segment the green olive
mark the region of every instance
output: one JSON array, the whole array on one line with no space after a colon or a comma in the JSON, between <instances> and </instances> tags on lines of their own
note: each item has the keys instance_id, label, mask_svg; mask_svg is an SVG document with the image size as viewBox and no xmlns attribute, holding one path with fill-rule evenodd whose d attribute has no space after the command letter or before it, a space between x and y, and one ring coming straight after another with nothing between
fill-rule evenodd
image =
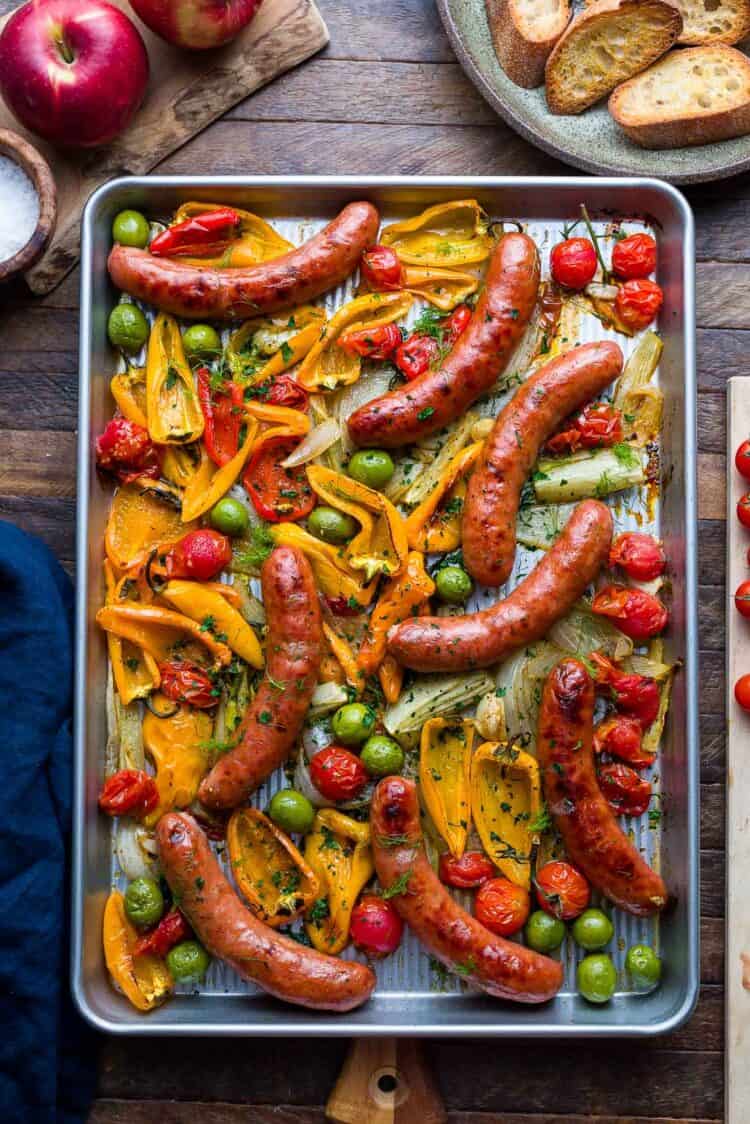
<instances>
[{"instance_id":1,"label":"green olive","mask_svg":"<svg viewBox=\"0 0 750 1124\"><path fill-rule=\"evenodd\" d=\"M108 335L111 343L116 347L129 354L136 354L145 344L149 335L149 326L145 316L138 306L128 303L116 305L112 310L108 320Z\"/></svg>"},{"instance_id":2,"label":"green olive","mask_svg":"<svg viewBox=\"0 0 750 1124\"><path fill-rule=\"evenodd\" d=\"M209 359L220 355L223 349L220 337L214 328L206 324L193 324L183 333L182 341L185 352L189 359Z\"/></svg>"},{"instance_id":3,"label":"green olive","mask_svg":"<svg viewBox=\"0 0 750 1124\"><path fill-rule=\"evenodd\" d=\"M473 585L470 575L461 566L449 565L438 570L435 576L435 582L438 595L443 601L453 604L464 603L472 591Z\"/></svg>"},{"instance_id":4,"label":"green olive","mask_svg":"<svg viewBox=\"0 0 750 1124\"><path fill-rule=\"evenodd\" d=\"M164 908L164 898L159 884L153 879L146 877L138 877L130 883L125 894L125 911L130 920L139 927L146 927L156 924L161 918Z\"/></svg>"},{"instance_id":5,"label":"green olive","mask_svg":"<svg viewBox=\"0 0 750 1124\"><path fill-rule=\"evenodd\" d=\"M596 951L605 947L612 938L614 931L613 925L609 917L599 909L588 908L574 922L572 928L572 934L576 944L587 951Z\"/></svg>"},{"instance_id":6,"label":"green olive","mask_svg":"<svg viewBox=\"0 0 750 1124\"><path fill-rule=\"evenodd\" d=\"M234 537L242 535L247 529L249 524L249 517L247 509L240 501L231 497L224 497L215 504L210 513L210 522L213 528L224 534Z\"/></svg>"},{"instance_id":7,"label":"green olive","mask_svg":"<svg viewBox=\"0 0 750 1124\"><path fill-rule=\"evenodd\" d=\"M561 944L565 936L565 926L562 921L541 910L535 910L529 917L524 930L527 945L536 951L545 953L556 950Z\"/></svg>"},{"instance_id":8,"label":"green olive","mask_svg":"<svg viewBox=\"0 0 750 1124\"><path fill-rule=\"evenodd\" d=\"M350 516L331 507L323 506L317 506L310 514L307 522L308 530L316 537L326 542L335 543L341 543L351 540L358 530L358 522Z\"/></svg>"},{"instance_id":9,"label":"green olive","mask_svg":"<svg viewBox=\"0 0 750 1124\"><path fill-rule=\"evenodd\" d=\"M276 793L271 800L268 809L268 815L275 824L286 832L304 834L311 829L315 814L315 809L309 800L303 793L291 788L286 788Z\"/></svg>"},{"instance_id":10,"label":"green olive","mask_svg":"<svg viewBox=\"0 0 750 1124\"><path fill-rule=\"evenodd\" d=\"M395 471L395 466L391 457L386 451L377 449L360 450L351 457L347 469L349 475L359 482L371 488L380 488L389 482Z\"/></svg>"},{"instance_id":11,"label":"green olive","mask_svg":"<svg viewBox=\"0 0 750 1124\"><path fill-rule=\"evenodd\" d=\"M366 740L362 748L360 756L362 763L369 774L377 777L401 773L404 763L404 754L400 745L393 739L383 735L373 735Z\"/></svg>"},{"instance_id":12,"label":"green olive","mask_svg":"<svg viewBox=\"0 0 750 1124\"><path fill-rule=\"evenodd\" d=\"M336 740L344 745L352 746L360 744L369 738L375 723L375 712L369 707L360 703L351 703L343 706L336 711L332 720L332 729Z\"/></svg>"},{"instance_id":13,"label":"green olive","mask_svg":"<svg viewBox=\"0 0 750 1124\"><path fill-rule=\"evenodd\" d=\"M634 988L640 991L652 990L660 981L662 970L662 961L650 946L643 944L639 944L630 947L626 955L625 967Z\"/></svg>"},{"instance_id":14,"label":"green olive","mask_svg":"<svg viewBox=\"0 0 750 1124\"><path fill-rule=\"evenodd\" d=\"M589 1002L599 1004L606 1003L612 996L615 990L617 979L616 969L612 960L606 953L596 953L587 956L579 963L576 975L578 989L581 995Z\"/></svg>"},{"instance_id":15,"label":"green olive","mask_svg":"<svg viewBox=\"0 0 750 1124\"><path fill-rule=\"evenodd\" d=\"M186 940L175 945L167 954L166 959L169 970L176 981L199 981L205 975L210 963L210 958L204 947L194 940Z\"/></svg>"},{"instance_id":16,"label":"green olive","mask_svg":"<svg viewBox=\"0 0 750 1124\"><path fill-rule=\"evenodd\" d=\"M149 242L150 227L146 218L140 212L133 210L123 210L116 215L112 226L112 235L114 241L126 246L140 248L145 248Z\"/></svg>"}]
</instances>

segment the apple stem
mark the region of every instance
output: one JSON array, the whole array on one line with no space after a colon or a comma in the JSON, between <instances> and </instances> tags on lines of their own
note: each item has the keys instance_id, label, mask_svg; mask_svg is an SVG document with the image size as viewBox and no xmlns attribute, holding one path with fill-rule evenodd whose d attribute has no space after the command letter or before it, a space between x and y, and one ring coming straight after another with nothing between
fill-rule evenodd
<instances>
[{"instance_id":1,"label":"apple stem","mask_svg":"<svg viewBox=\"0 0 750 1124\"><path fill-rule=\"evenodd\" d=\"M73 51L66 41L62 32L60 30L55 37L56 44L59 52L65 62L71 65L75 60L75 56Z\"/></svg>"}]
</instances>

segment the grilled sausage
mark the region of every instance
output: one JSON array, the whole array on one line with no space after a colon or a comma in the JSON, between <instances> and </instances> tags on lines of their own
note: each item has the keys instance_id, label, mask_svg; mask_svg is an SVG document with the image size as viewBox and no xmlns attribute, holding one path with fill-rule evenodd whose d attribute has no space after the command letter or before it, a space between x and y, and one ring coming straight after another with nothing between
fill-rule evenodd
<instances>
[{"instance_id":1,"label":"grilled sausage","mask_svg":"<svg viewBox=\"0 0 750 1124\"><path fill-rule=\"evenodd\" d=\"M261 569L261 586L268 625L265 674L239 729L238 744L217 762L200 785L199 798L206 807L215 811L231 809L246 799L288 756L300 732L316 684L322 649L322 626L319 602L309 562L298 549L284 546L275 548Z\"/></svg>"},{"instance_id":2,"label":"grilled sausage","mask_svg":"<svg viewBox=\"0 0 750 1124\"><path fill-rule=\"evenodd\" d=\"M637 916L649 916L665 907L668 895L664 882L647 864L637 849L621 830L613 813L598 786L594 767L593 734L594 684L583 664L576 659L566 659L555 666L548 675L543 692L538 724L537 751L547 803L555 825L562 838L569 857L612 903Z\"/></svg>"},{"instance_id":3,"label":"grilled sausage","mask_svg":"<svg viewBox=\"0 0 750 1124\"><path fill-rule=\"evenodd\" d=\"M268 927L245 907L221 870L205 835L191 816L183 813L166 813L159 821L156 832L161 867L174 896L198 937L212 955L227 963L243 978L255 983L276 998L310 1008L343 1012L356 1008L367 1000L375 987L375 975L368 967L321 953L306 947Z\"/></svg>"},{"instance_id":4,"label":"grilled sausage","mask_svg":"<svg viewBox=\"0 0 750 1124\"><path fill-rule=\"evenodd\" d=\"M388 636L388 650L400 664L418 671L461 671L489 666L501 662L514 650L544 637L552 625L569 611L607 561L612 535L612 518L608 508L597 500L585 500L577 506L557 541L533 570L503 601L476 613L452 617L421 617L408 620L391 629Z\"/></svg>"},{"instance_id":5,"label":"grilled sausage","mask_svg":"<svg viewBox=\"0 0 750 1124\"><path fill-rule=\"evenodd\" d=\"M369 202L356 202L347 205L326 228L303 245L279 257L252 266L221 269L209 266L197 266L176 260L151 255L148 251L120 245L113 246L108 263L110 277L117 288L164 311L180 317L216 320L236 320L287 309L312 300L344 281L357 267L362 251L376 240L379 223L379 213Z\"/></svg>"},{"instance_id":6,"label":"grilled sausage","mask_svg":"<svg viewBox=\"0 0 750 1124\"><path fill-rule=\"evenodd\" d=\"M483 585L496 587L506 583L513 566L516 547L516 521L522 488L543 444L565 418L600 394L622 372L622 350L613 342L599 342L582 345L548 362L521 386L497 418L480 460L469 481L462 523L462 541L464 562L471 575Z\"/></svg>"},{"instance_id":7,"label":"grilled sausage","mask_svg":"<svg viewBox=\"0 0 750 1124\"><path fill-rule=\"evenodd\" d=\"M399 913L426 948L452 972L494 997L528 1003L541 1003L553 997L562 985L563 969L560 963L493 934L455 902L433 871L425 853L420 825L418 796L414 782L401 777L387 777L377 785L371 807L371 828L374 864L381 886L392 893L391 899Z\"/></svg>"},{"instance_id":8,"label":"grilled sausage","mask_svg":"<svg viewBox=\"0 0 750 1124\"><path fill-rule=\"evenodd\" d=\"M348 422L350 436L357 446L398 447L418 440L442 428L462 415L473 402L492 387L518 344L533 312L539 286L539 260L534 242L525 234L514 233L501 236L492 255L484 288L469 324L439 368L364 405L354 412Z\"/></svg>"}]
</instances>

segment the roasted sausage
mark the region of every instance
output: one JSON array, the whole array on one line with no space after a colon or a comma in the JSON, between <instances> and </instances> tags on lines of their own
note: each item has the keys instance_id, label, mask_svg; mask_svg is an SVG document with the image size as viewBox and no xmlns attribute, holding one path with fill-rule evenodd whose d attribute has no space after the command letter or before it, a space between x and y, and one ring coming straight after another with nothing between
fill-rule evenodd
<instances>
[{"instance_id":1,"label":"roasted sausage","mask_svg":"<svg viewBox=\"0 0 750 1124\"><path fill-rule=\"evenodd\" d=\"M462 671L489 666L501 662L514 650L544 637L552 625L569 611L607 561L612 534L612 518L608 508L597 500L585 500L577 506L557 541L529 575L503 601L476 613L452 617L421 617L408 620L391 629L388 636L388 650L400 664L418 671Z\"/></svg>"},{"instance_id":2,"label":"roasted sausage","mask_svg":"<svg viewBox=\"0 0 750 1124\"><path fill-rule=\"evenodd\" d=\"M623 353L614 342L583 344L548 362L522 384L496 420L479 462L469 481L462 522L463 555L466 568L477 581L486 586L500 586L508 579L514 563L516 544L516 521L522 487L537 458L541 446L567 416L598 396L622 371Z\"/></svg>"},{"instance_id":3,"label":"roasted sausage","mask_svg":"<svg viewBox=\"0 0 750 1124\"><path fill-rule=\"evenodd\" d=\"M312 300L344 281L357 267L362 251L376 240L379 223L379 212L368 201L349 203L326 228L303 245L279 257L252 266L221 269L208 266L197 266L176 260L151 255L148 251L120 245L113 246L108 263L110 277L117 288L164 311L180 317L216 320L244 319L293 307Z\"/></svg>"},{"instance_id":4,"label":"roasted sausage","mask_svg":"<svg viewBox=\"0 0 750 1124\"><path fill-rule=\"evenodd\" d=\"M212 955L227 963L240 975L279 999L310 1008L343 1012L356 1008L367 1000L375 987L375 975L368 967L321 953L300 944L265 925L245 907L221 870L205 835L191 816L183 813L166 813L158 822L156 833L161 867L174 896L199 939Z\"/></svg>"},{"instance_id":5,"label":"roasted sausage","mask_svg":"<svg viewBox=\"0 0 750 1124\"><path fill-rule=\"evenodd\" d=\"M414 782L401 777L387 777L378 784L371 804L371 829L374 862L380 885L391 894L391 900L402 917L429 951L452 972L494 997L528 1003L541 1003L553 997L562 985L563 969L560 963L493 934L455 902L432 869L425 853L420 825L418 796Z\"/></svg>"},{"instance_id":6,"label":"roasted sausage","mask_svg":"<svg viewBox=\"0 0 750 1124\"><path fill-rule=\"evenodd\" d=\"M548 808L570 859L612 903L637 916L647 916L664 908L669 896L664 882L648 865L634 845L621 830L613 813L598 786L594 767L593 732L594 684L583 664L576 659L565 659L551 670L545 683L538 723L537 751Z\"/></svg>"},{"instance_id":7,"label":"roasted sausage","mask_svg":"<svg viewBox=\"0 0 750 1124\"><path fill-rule=\"evenodd\" d=\"M539 264L537 250L532 240L524 234L514 233L501 236L492 255L484 288L469 324L439 368L364 405L354 412L348 422L350 436L357 446L398 447L418 440L442 428L462 415L473 402L492 387L518 344L534 309L539 285Z\"/></svg>"},{"instance_id":8,"label":"roasted sausage","mask_svg":"<svg viewBox=\"0 0 750 1124\"><path fill-rule=\"evenodd\" d=\"M206 807L215 811L231 809L246 799L288 756L301 730L317 680L323 642L320 606L310 565L304 555L296 548L278 546L274 550L261 569L261 585L268 626L265 674L239 728L237 745L221 757L201 783L198 797Z\"/></svg>"}]
</instances>

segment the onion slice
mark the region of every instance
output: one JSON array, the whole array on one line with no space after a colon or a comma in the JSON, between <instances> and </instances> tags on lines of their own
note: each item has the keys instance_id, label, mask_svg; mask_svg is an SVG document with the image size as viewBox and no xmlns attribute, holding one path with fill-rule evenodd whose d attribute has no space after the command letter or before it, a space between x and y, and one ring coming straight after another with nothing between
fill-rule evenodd
<instances>
[{"instance_id":1,"label":"onion slice","mask_svg":"<svg viewBox=\"0 0 750 1124\"><path fill-rule=\"evenodd\" d=\"M332 418L328 418L320 424L312 428L290 455L281 462L282 467L295 467L304 464L322 454L336 442L341 436L339 424Z\"/></svg>"},{"instance_id":2,"label":"onion slice","mask_svg":"<svg viewBox=\"0 0 750 1124\"><path fill-rule=\"evenodd\" d=\"M597 282L593 282L586 286L585 293L590 298L608 301L612 301L616 299L619 290L617 286L604 284Z\"/></svg>"}]
</instances>

